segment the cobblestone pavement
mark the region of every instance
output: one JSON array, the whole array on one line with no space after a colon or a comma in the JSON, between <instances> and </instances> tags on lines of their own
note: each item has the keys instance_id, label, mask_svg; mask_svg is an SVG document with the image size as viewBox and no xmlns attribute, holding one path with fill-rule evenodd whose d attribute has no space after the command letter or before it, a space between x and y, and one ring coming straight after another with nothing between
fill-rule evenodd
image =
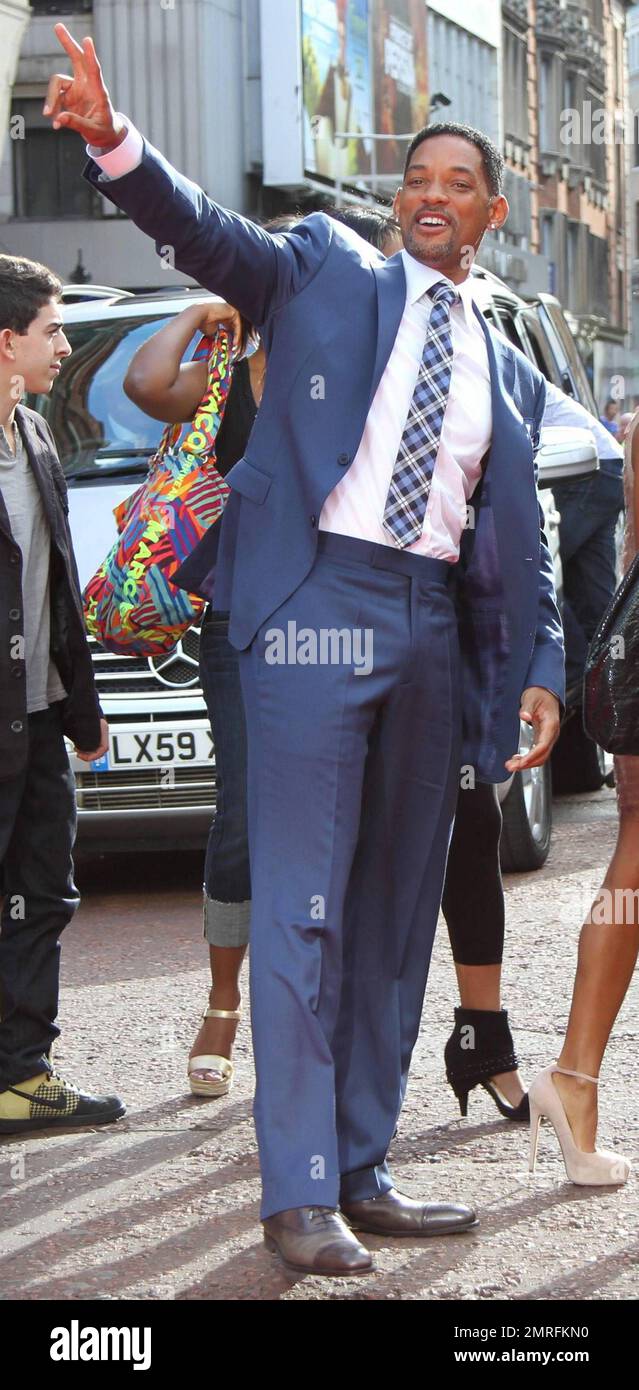
<instances>
[{"instance_id":1,"label":"cobblestone pavement","mask_svg":"<svg viewBox=\"0 0 639 1390\"><path fill-rule=\"evenodd\" d=\"M207 992L207 960L201 936L200 855L80 861L77 872L84 903L64 942L59 1070L89 1089L121 1091L129 1106L126 1119L105 1129L0 1144L0 1299L350 1300L626 1300L639 1295L639 1180L634 1174L624 1190L586 1191L567 1183L553 1132L542 1129L538 1175L527 1175L527 1127L503 1123L485 1093L473 1092L465 1122L444 1079L442 1054L456 1000L454 976L445 929L438 936L422 1029L392 1159L397 1184L412 1194L474 1202L480 1211L481 1227L465 1237L405 1242L369 1238L377 1256L378 1272L358 1282L305 1278L291 1284L263 1246L258 1221L258 1166L251 1118L252 1064L248 1018L242 1019L236 1048L237 1080L230 1098L211 1102L193 1100L185 1089L185 1060ZM610 856L617 830L614 794L607 792L558 802L551 858L543 871L507 879L507 951L504 994L527 1077L556 1057L568 1009L581 913ZM634 1156L638 1148L637 989L635 983L620 1015L602 1074L600 1141Z\"/></svg>"}]
</instances>

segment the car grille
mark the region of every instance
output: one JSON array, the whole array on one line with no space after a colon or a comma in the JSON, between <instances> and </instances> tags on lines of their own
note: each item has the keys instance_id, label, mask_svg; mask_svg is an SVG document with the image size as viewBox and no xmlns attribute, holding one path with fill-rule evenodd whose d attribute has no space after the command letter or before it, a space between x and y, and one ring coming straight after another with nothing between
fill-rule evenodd
<instances>
[{"instance_id":1,"label":"car grille","mask_svg":"<svg viewBox=\"0 0 639 1390\"><path fill-rule=\"evenodd\" d=\"M97 687L100 695L123 695L149 692L162 693L172 690L187 691L191 694L200 694L199 665L199 628L191 627L171 651L156 657L127 656L106 651L90 636L89 641Z\"/></svg>"},{"instance_id":2,"label":"car grille","mask_svg":"<svg viewBox=\"0 0 639 1390\"><path fill-rule=\"evenodd\" d=\"M78 807L81 812L132 810L175 809L181 807L215 809L216 799L215 773L208 767L173 768L174 776L167 786L166 768L139 769L128 772L77 772L76 777Z\"/></svg>"}]
</instances>

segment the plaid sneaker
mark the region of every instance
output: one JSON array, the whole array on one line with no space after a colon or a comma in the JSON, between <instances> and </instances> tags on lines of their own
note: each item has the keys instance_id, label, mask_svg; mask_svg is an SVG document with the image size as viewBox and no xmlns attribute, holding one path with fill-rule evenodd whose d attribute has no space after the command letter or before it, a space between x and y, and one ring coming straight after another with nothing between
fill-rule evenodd
<instances>
[{"instance_id":1,"label":"plaid sneaker","mask_svg":"<svg viewBox=\"0 0 639 1390\"><path fill-rule=\"evenodd\" d=\"M45 1072L0 1092L0 1134L15 1133L27 1133L34 1130L88 1126L113 1122L125 1114L126 1107L119 1096L93 1096L83 1093L73 1084L61 1078L55 1073Z\"/></svg>"}]
</instances>

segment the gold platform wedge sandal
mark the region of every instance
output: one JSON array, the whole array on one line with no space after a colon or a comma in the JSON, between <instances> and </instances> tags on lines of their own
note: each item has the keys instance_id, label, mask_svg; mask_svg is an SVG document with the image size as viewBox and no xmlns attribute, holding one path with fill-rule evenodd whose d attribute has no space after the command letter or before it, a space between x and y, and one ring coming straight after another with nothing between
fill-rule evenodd
<instances>
[{"instance_id":1,"label":"gold platform wedge sandal","mask_svg":"<svg viewBox=\"0 0 639 1390\"><path fill-rule=\"evenodd\" d=\"M209 1098L218 1098L228 1094L232 1087L234 1074L234 1065L228 1058L214 1054L199 1054L189 1059L187 1070L191 1092L197 1096ZM209 1008L202 1013L202 1020L211 1017L240 1021L241 1010L225 1010ZM210 1080L200 1076L194 1077L193 1072L209 1071L214 1074Z\"/></svg>"}]
</instances>

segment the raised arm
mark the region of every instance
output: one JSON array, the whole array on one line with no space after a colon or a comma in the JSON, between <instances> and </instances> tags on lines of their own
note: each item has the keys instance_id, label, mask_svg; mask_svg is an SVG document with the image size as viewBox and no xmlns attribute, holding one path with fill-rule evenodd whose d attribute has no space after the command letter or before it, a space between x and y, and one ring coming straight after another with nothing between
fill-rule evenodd
<instances>
[{"instance_id":1,"label":"raised arm","mask_svg":"<svg viewBox=\"0 0 639 1390\"><path fill-rule=\"evenodd\" d=\"M320 268L328 252L332 234L332 223L320 213L301 221L291 233L271 235L248 219L213 202L199 187L177 171L146 141L142 143L142 158L117 178L109 178L92 158L84 174L96 189L127 213L141 230L153 238L165 263L190 276L237 307L248 320L258 326L306 286ZM118 148L127 135L126 120L113 109L92 41L88 38L78 45L64 25L57 24L54 31L72 63L73 77L57 73L51 78L44 110L56 128L75 129L101 157Z\"/></svg>"},{"instance_id":2,"label":"raised arm","mask_svg":"<svg viewBox=\"0 0 639 1390\"><path fill-rule=\"evenodd\" d=\"M152 418L171 423L190 421L205 392L207 377L207 363L201 360L183 363L182 358L195 332L212 335L220 322L225 322L237 344L241 341L240 315L230 306L221 301L189 306L143 343L133 356L123 382L123 388L128 397Z\"/></svg>"}]
</instances>

